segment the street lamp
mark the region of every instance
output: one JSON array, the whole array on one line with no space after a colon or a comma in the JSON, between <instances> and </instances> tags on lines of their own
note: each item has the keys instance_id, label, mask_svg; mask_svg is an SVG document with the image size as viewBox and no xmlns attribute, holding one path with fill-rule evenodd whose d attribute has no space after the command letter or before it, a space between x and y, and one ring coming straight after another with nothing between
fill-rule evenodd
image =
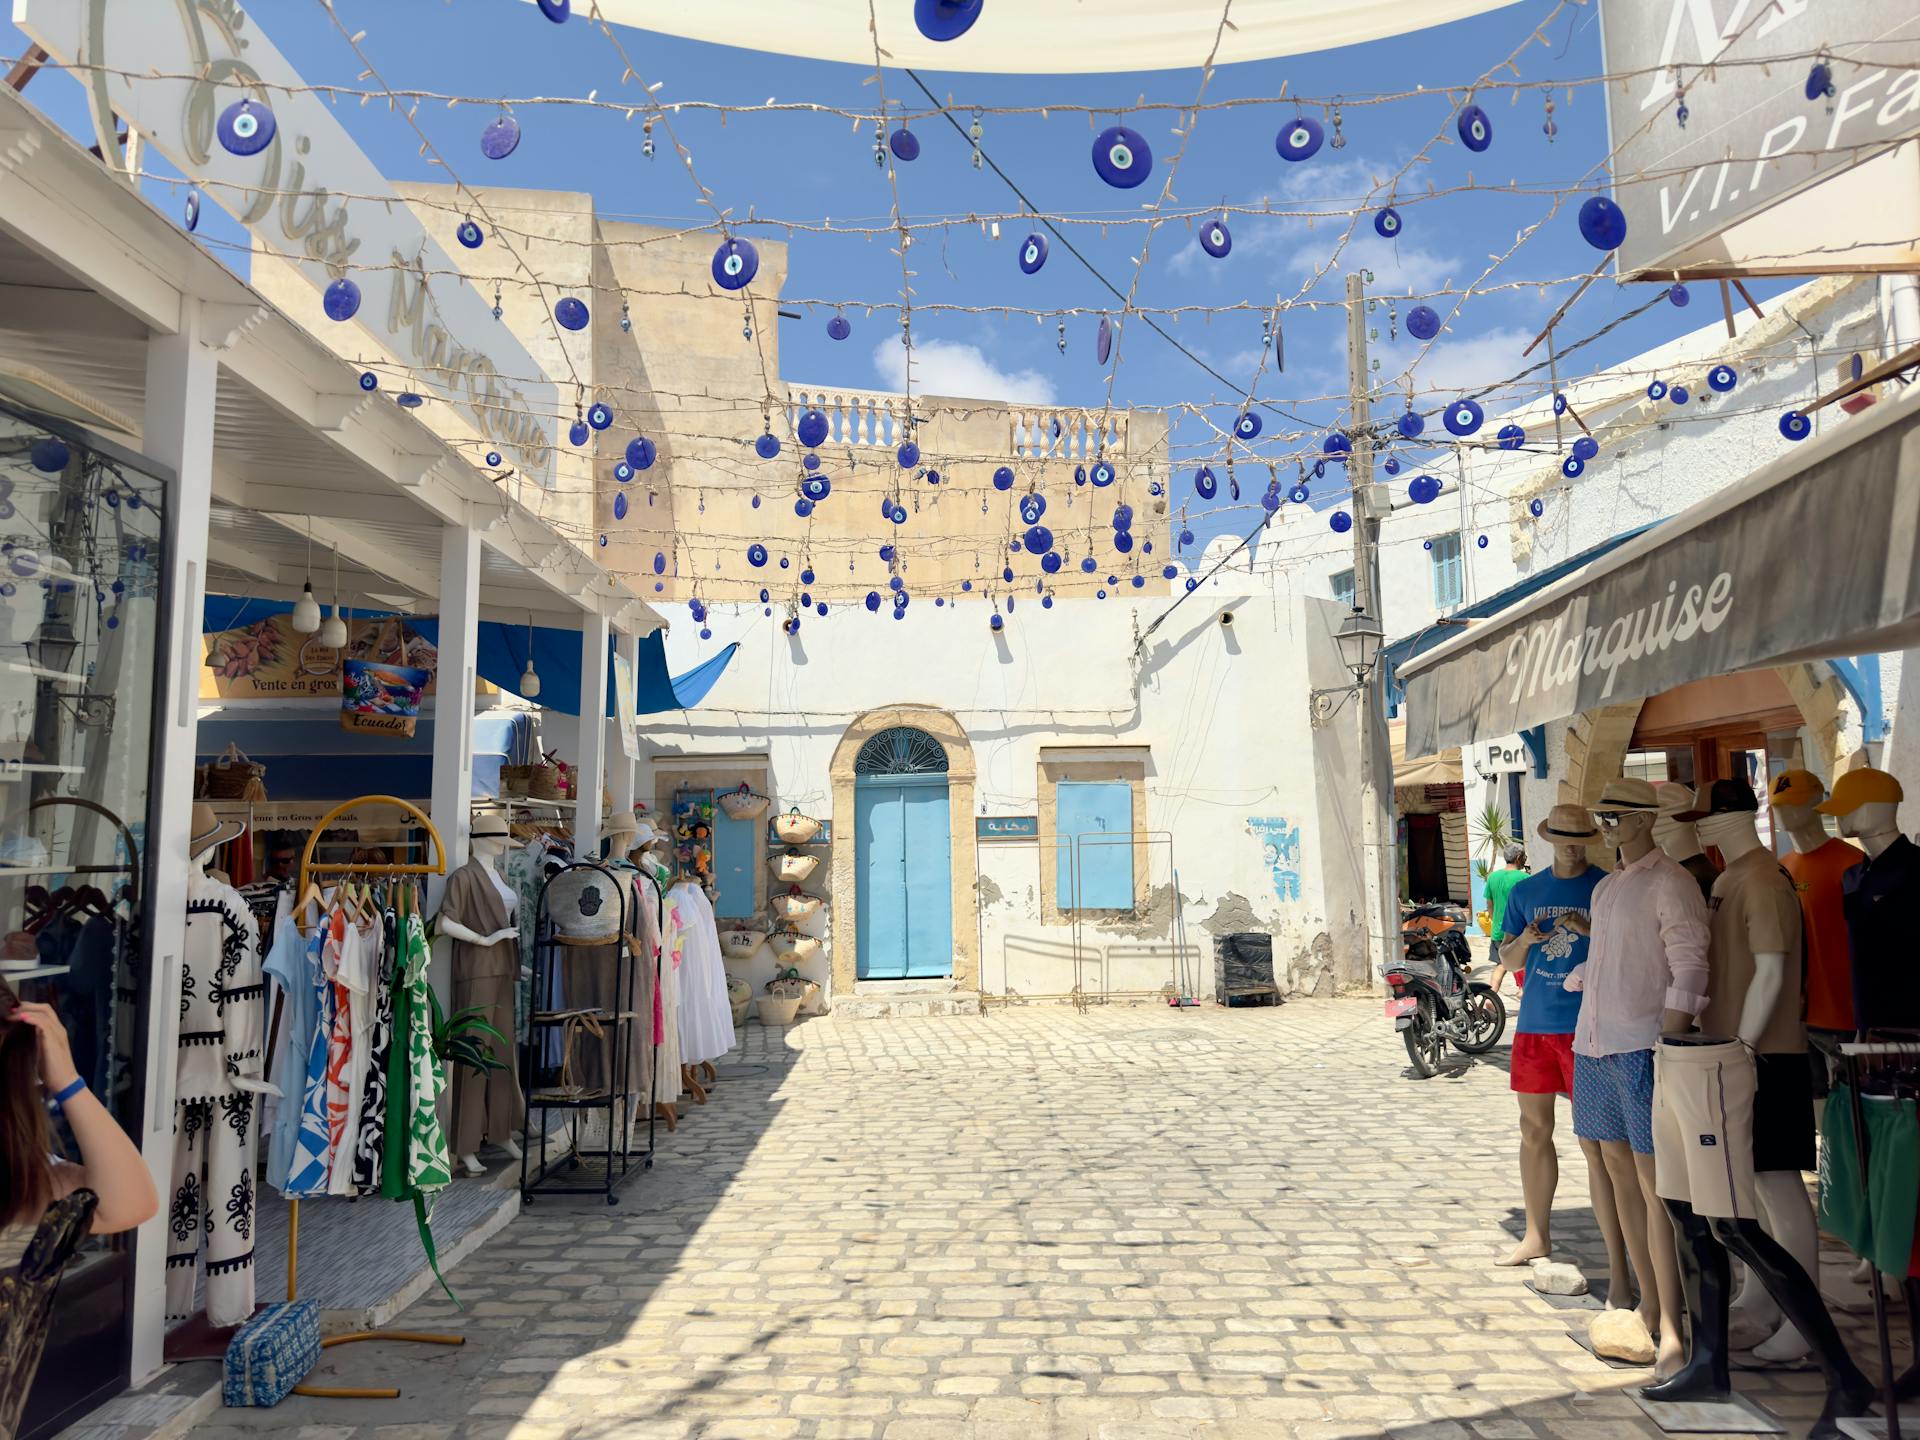
<instances>
[{"instance_id":1,"label":"street lamp","mask_svg":"<svg viewBox=\"0 0 1920 1440\"><path fill-rule=\"evenodd\" d=\"M1355 678L1357 684L1364 685L1376 664L1384 638L1384 632L1379 622L1356 605L1340 626L1335 637L1343 662Z\"/></svg>"}]
</instances>

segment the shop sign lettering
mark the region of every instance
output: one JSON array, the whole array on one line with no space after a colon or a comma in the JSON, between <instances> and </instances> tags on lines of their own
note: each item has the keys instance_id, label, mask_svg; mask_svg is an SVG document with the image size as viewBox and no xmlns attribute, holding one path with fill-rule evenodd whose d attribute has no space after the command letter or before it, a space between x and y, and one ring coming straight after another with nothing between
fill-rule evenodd
<instances>
[{"instance_id":1,"label":"shop sign lettering","mask_svg":"<svg viewBox=\"0 0 1920 1440\"><path fill-rule=\"evenodd\" d=\"M16 22L58 61L79 66L104 154L117 155L115 115L124 118L254 233L264 250L301 267L319 288L348 273L361 283L365 300L353 324L363 325L409 369L416 387L437 393L460 411L482 436L513 453L519 472L550 488L553 459L544 416L560 413L552 383L502 378L541 375L543 370L507 330L331 113L235 0L19 0ZM270 107L278 124L274 140L255 157L232 156L215 138L218 113L245 93Z\"/></svg>"},{"instance_id":2,"label":"shop sign lettering","mask_svg":"<svg viewBox=\"0 0 1920 1440\"><path fill-rule=\"evenodd\" d=\"M1719 629L1732 610L1733 574L1722 570L1705 587L1695 583L1682 591L1677 581L1669 582L1665 595L1646 606L1616 617L1604 625L1569 626L1569 610L1525 628L1507 643L1505 673L1512 683L1508 699L1509 706L1573 683L1581 677L1604 673L1606 680L1598 699L1610 699L1621 667Z\"/></svg>"},{"instance_id":3,"label":"shop sign lettering","mask_svg":"<svg viewBox=\"0 0 1920 1440\"><path fill-rule=\"evenodd\" d=\"M997 840L1020 838L1036 838L1039 833L1038 816L991 816L987 817L976 817L976 839Z\"/></svg>"}]
</instances>

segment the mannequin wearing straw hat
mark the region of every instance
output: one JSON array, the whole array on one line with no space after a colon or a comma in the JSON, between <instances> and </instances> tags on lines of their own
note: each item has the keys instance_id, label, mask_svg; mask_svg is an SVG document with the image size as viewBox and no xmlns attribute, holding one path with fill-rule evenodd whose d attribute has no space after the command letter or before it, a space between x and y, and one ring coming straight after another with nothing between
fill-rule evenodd
<instances>
[{"instance_id":1,"label":"mannequin wearing straw hat","mask_svg":"<svg viewBox=\"0 0 1920 1440\"><path fill-rule=\"evenodd\" d=\"M514 1032L513 993L520 971L516 895L499 871L510 833L504 816L489 812L473 820L470 861L450 875L434 927L452 941L453 1010L481 1009L481 1018L506 1039L501 1068L481 1074L464 1065L454 1067L452 1090L452 1150L468 1175L485 1173L477 1154L483 1143L490 1143L517 1160L520 1154L515 1135L524 1122L524 1106L512 1041Z\"/></svg>"}]
</instances>

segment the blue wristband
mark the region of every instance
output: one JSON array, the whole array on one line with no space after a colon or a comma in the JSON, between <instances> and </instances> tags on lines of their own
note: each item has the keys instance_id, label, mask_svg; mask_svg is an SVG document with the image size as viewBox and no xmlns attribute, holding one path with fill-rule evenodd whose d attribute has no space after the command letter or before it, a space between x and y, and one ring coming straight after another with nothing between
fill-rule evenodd
<instances>
[{"instance_id":1,"label":"blue wristband","mask_svg":"<svg viewBox=\"0 0 1920 1440\"><path fill-rule=\"evenodd\" d=\"M58 1108L63 1108L65 1103L86 1089L84 1078L76 1077L70 1084L51 1097L53 1105Z\"/></svg>"}]
</instances>

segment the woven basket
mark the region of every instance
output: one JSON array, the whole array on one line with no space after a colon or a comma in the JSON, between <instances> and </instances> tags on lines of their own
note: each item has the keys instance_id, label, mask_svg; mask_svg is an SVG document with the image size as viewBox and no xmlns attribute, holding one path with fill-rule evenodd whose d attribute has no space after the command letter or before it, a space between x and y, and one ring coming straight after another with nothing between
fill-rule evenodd
<instances>
[{"instance_id":1,"label":"woven basket","mask_svg":"<svg viewBox=\"0 0 1920 1440\"><path fill-rule=\"evenodd\" d=\"M770 938L769 942L781 964L796 964L810 959L819 954L822 948L821 942L817 937L787 931L777 933Z\"/></svg>"},{"instance_id":2,"label":"woven basket","mask_svg":"<svg viewBox=\"0 0 1920 1440\"><path fill-rule=\"evenodd\" d=\"M728 976L728 992L733 1024L737 1030L744 1022L754 999L750 986L743 980L734 976Z\"/></svg>"},{"instance_id":3,"label":"woven basket","mask_svg":"<svg viewBox=\"0 0 1920 1440\"><path fill-rule=\"evenodd\" d=\"M770 857L768 864L780 882L797 885L803 883L813 874L819 863L817 856L789 851Z\"/></svg>"},{"instance_id":4,"label":"woven basket","mask_svg":"<svg viewBox=\"0 0 1920 1440\"><path fill-rule=\"evenodd\" d=\"M776 836L782 843L790 845L802 845L811 842L821 831L820 821L804 815L796 808L777 818L773 823Z\"/></svg>"},{"instance_id":5,"label":"woven basket","mask_svg":"<svg viewBox=\"0 0 1920 1440\"><path fill-rule=\"evenodd\" d=\"M734 926L720 929L718 933L723 954L726 958L740 960L751 958L759 949L766 939L766 931L746 926Z\"/></svg>"},{"instance_id":6,"label":"woven basket","mask_svg":"<svg viewBox=\"0 0 1920 1440\"><path fill-rule=\"evenodd\" d=\"M721 794L718 798L718 803L729 818L738 821L751 821L760 818L767 810L769 803L768 797L753 793L744 781L736 790Z\"/></svg>"},{"instance_id":7,"label":"woven basket","mask_svg":"<svg viewBox=\"0 0 1920 1440\"><path fill-rule=\"evenodd\" d=\"M505 764L500 769L500 793L504 796L524 798L528 795L528 788L535 767L530 765L517 765Z\"/></svg>"},{"instance_id":8,"label":"woven basket","mask_svg":"<svg viewBox=\"0 0 1920 1440\"><path fill-rule=\"evenodd\" d=\"M821 897L806 894L795 888L784 894L775 896L771 902L774 913L780 919L790 923L808 920L821 909L824 902Z\"/></svg>"},{"instance_id":9,"label":"woven basket","mask_svg":"<svg viewBox=\"0 0 1920 1440\"><path fill-rule=\"evenodd\" d=\"M265 766L254 762L235 744L229 743L224 753L204 768L205 782L204 798L212 800L262 801L267 798L264 786Z\"/></svg>"},{"instance_id":10,"label":"woven basket","mask_svg":"<svg viewBox=\"0 0 1920 1440\"><path fill-rule=\"evenodd\" d=\"M755 1000L756 1009L762 1025L785 1027L793 1023L801 1001L800 996L784 997L764 995Z\"/></svg>"},{"instance_id":11,"label":"woven basket","mask_svg":"<svg viewBox=\"0 0 1920 1440\"><path fill-rule=\"evenodd\" d=\"M541 764L532 767L526 792L529 798L556 801L562 798L559 782L559 771L557 767L549 764Z\"/></svg>"}]
</instances>

